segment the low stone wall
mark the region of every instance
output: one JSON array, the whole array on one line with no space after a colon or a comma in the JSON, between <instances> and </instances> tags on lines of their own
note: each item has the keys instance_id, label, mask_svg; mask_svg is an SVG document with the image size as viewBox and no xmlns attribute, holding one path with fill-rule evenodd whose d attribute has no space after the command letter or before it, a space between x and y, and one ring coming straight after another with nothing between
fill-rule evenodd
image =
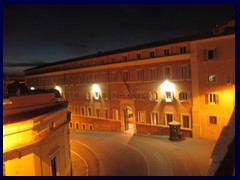
<instances>
[{"instance_id":1,"label":"low stone wall","mask_svg":"<svg viewBox=\"0 0 240 180\"><path fill-rule=\"evenodd\" d=\"M121 131L121 122L119 121L109 119L105 119L93 117L87 117L76 115L72 115L71 118L72 125L72 129L77 129L76 123L77 124L79 125L78 129L83 130L95 130L112 131ZM85 125L85 129L84 127Z\"/></svg>"}]
</instances>

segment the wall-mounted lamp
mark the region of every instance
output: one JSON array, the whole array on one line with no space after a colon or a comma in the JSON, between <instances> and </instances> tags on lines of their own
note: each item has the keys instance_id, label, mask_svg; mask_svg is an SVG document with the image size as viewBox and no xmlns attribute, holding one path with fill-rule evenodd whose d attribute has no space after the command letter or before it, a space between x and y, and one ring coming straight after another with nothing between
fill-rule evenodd
<instances>
[{"instance_id":1,"label":"wall-mounted lamp","mask_svg":"<svg viewBox=\"0 0 240 180\"><path fill-rule=\"evenodd\" d=\"M167 80L162 84L161 88L164 98L165 102L171 102L173 101L174 93L173 95L174 91L174 84L170 82Z\"/></svg>"},{"instance_id":2,"label":"wall-mounted lamp","mask_svg":"<svg viewBox=\"0 0 240 180\"><path fill-rule=\"evenodd\" d=\"M100 97L100 88L97 84L93 84L92 89L93 95L95 100L98 100Z\"/></svg>"}]
</instances>

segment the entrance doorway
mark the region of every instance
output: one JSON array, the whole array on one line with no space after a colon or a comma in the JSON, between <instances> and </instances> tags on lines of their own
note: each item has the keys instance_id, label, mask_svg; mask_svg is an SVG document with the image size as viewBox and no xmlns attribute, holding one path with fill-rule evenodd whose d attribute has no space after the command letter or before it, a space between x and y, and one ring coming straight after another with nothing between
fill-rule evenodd
<instances>
[{"instance_id":1,"label":"entrance doorway","mask_svg":"<svg viewBox=\"0 0 240 180\"><path fill-rule=\"evenodd\" d=\"M131 108L127 107L124 109L124 125L125 131L131 130L132 132L133 130L133 122L134 124L133 120L134 122L133 116L133 112Z\"/></svg>"}]
</instances>

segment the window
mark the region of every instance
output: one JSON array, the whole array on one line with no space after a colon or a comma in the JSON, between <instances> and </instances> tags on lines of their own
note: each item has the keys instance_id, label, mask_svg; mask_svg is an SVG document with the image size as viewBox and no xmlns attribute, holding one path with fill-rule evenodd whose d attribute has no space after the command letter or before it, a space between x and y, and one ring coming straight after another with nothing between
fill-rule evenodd
<instances>
[{"instance_id":1,"label":"window","mask_svg":"<svg viewBox=\"0 0 240 180\"><path fill-rule=\"evenodd\" d=\"M86 92L86 99L91 99L91 92Z\"/></svg>"},{"instance_id":2,"label":"window","mask_svg":"<svg viewBox=\"0 0 240 180\"><path fill-rule=\"evenodd\" d=\"M168 49L164 49L164 56L169 56L170 54L170 50Z\"/></svg>"},{"instance_id":3,"label":"window","mask_svg":"<svg viewBox=\"0 0 240 180\"><path fill-rule=\"evenodd\" d=\"M209 50L205 50L205 59L208 60L212 60L216 59L216 49L207 49Z\"/></svg>"},{"instance_id":4,"label":"window","mask_svg":"<svg viewBox=\"0 0 240 180\"><path fill-rule=\"evenodd\" d=\"M206 94L205 97L205 103L208 104L219 104L219 95L218 94L214 94L210 93L212 94Z\"/></svg>"},{"instance_id":5,"label":"window","mask_svg":"<svg viewBox=\"0 0 240 180\"><path fill-rule=\"evenodd\" d=\"M150 71L150 80L157 80L157 72L156 68L151 68Z\"/></svg>"},{"instance_id":6,"label":"window","mask_svg":"<svg viewBox=\"0 0 240 180\"><path fill-rule=\"evenodd\" d=\"M169 122L172 122L173 120L173 114L171 113L166 113L165 116L165 125L167 126Z\"/></svg>"},{"instance_id":7,"label":"window","mask_svg":"<svg viewBox=\"0 0 240 180\"><path fill-rule=\"evenodd\" d=\"M81 115L83 115L84 117L85 113L85 107L81 107Z\"/></svg>"},{"instance_id":8,"label":"window","mask_svg":"<svg viewBox=\"0 0 240 180\"><path fill-rule=\"evenodd\" d=\"M180 53L182 54L186 53L186 46L181 46L180 49Z\"/></svg>"},{"instance_id":9,"label":"window","mask_svg":"<svg viewBox=\"0 0 240 180\"><path fill-rule=\"evenodd\" d=\"M137 70L137 81L141 81L144 80L144 70Z\"/></svg>"},{"instance_id":10,"label":"window","mask_svg":"<svg viewBox=\"0 0 240 180\"><path fill-rule=\"evenodd\" d=\"M123 71L123 80L126 81L130 81L130 75L129 71Z\"/></svg>"},{"instance_id":11,"label":"window","mask_svg":"<svg viewBox=\"0 0 240 180\"><path fill-rule=\"evenodd\" d=\"M87 112L88 112L88 116L92 116L92 108L90 107L88 107Z\"/></svg>"},{"instance_id":12,"label":"window","mask_svg":"<svg viewBox=\"0 0 240 180\"><path fill-rule=\"evenodd\" d=\"M103 113L104 111L104 118L108 119L109 117L108 113L108 109L104 109Z\"/></svg>"},{"instance_id":13,"label":"window","mask_svg":"<svg viewBox=\"0 0 240 180\"><path fill-rule=\"evenodd\" d=\"M151 121L153 125L158 125L158 112L152 112L151 115Z\"/></svg>"},{"instance_id":14,"label":"window","mask_svg":"<svg viewBox=\"0 0 240 180\"><path fill-rule=\"evenodd\" d=\"M173 100L173 92L165 92L164 95L165 102L172 102Z\"/></svg>"},{"instance_id":15,"label":"window","mask_svg":"<svg viewBox=\"0 0 240 180\"><path fill-rule=\"evenodd\" d=\"M99 100L100 98L100 92L93 92L93 95L95 100Z\"/></svg>"},{"instance_id":16,"label":"window","mask_svg":"<svg viewBox=\"0 0 240 180\"><path fill-rule=\"evenodd\" d=\"M79 123L77 123L75 125L77 130L78 128L79 130Z\"/></svg>"},{"instance_id":17,"label":"window","mask_svg":"<svg viewBox=\"0 0 240 180\"><path fill-rule=\"evenodd\" d=\"M165 80L170 79L171 73L171 67L164 67L164 78L167 79Z\"/></svg>"},{"instance_id":18,"label":"window","mask_svg":"<svg viewBox=\"0 0 240 180\"><path fill-rule=\"evenodd\" d=\"M138 91L136 95L136 99L141 100L145 100L145 93L141 91Z\"/></svg>"},{"instance_id":19,"label":"window","mask_svg":"<svg viewBox=\"0 0 240 180\"><path fill-rule=\"evenodd\" d=\"M140 53L136 54L137 59L141 59L142 58Z\"/></svg>"},{"instance_id":20,"label":"window","mask_svg":"<svg viewBox=\"0 0 240 180\"><path fill-rule=\"evenodd\" d=\"M68 106L68 111L72 112L72 107L70 106Z\"/></svg>"},{"instance_id":21,"label":"window","mask_svg":"<svg viewBox=\"0 0 240 180\"><path fill-rule=\"evenodd\" d=\"M116 109L114 109L113 112L113 119L115 120L119 120L118 110Z\"/></svg>"},{"instance_id":22,"label":"window","mask_svg":"<svg viewBox=\"0 0 240 180\"><path fill-rule=\"evenodd\" d=\"M82 130L85 130L86 129L86 125L84 124L82 124Z\"/></svg>"},{"instance_id":23,"label":"window","mask_svg":"<svg viewBox=\"0 0 240 180\"><path fill-rule=\"evenodd\" d=\"M149 94L149 100L152 101L157 101L158 99L158 92L156 91L151 91Z\"/></svg>"},{"instance_id":24,"label":"window","mask_svg":"<svg viewBox=\"0 0 240 180\"><path fill-rule=\"evenodd\" d=\"M102 98L104 99L108 99L108 93L106 92L102 92Z\"/></svg>"},{"instance_id":25,"label":"window","mask_svg":"<svg viewBox=\"0 0 240 180\"><path fill-rule=\"evenodd\" d=\"M75 105L74 110L75 114L78 114L78 107L76 106Z\"/></svg>"},{"instance_id":26,"label":"window","mask_svg":"<svg viewBox=\"0 0 240 180\"><path fill-rule=\"evenodd\" d=\"M111 82L113 82L117 81L117 73L115 72L111 72L110 74L110 78Z\"/></svg>"},{"instance_id":27,"label":"window","mask_svg":"<svg viewBox=\"0 0 240 180\"><path fill-rule=\"evenodd\" d=\"M95 110L95 115L96 117L100 117L100 110L101 109L97 108Z\"/></svg>"},{"instance_id":28,"label":"window","mask_svg":"<svg viewBox=\"0 0 240 180\"><path fill-rule=\"evenodd\" d=\"M209 123L212 124L217 125L217 117L215 116L209 116Z\"/></svg>"},{"instance_id":29,"label":"window","mask_svg":"<svg viewBox=\"0 0 240 180\"><path fill-rule=\"evenodd\" d=\"M156 57L155 56L155 52L153 51L151 52L149 52L150 58Z\"/></svg>"},{"instance_id":30,"label":"window","mask_svg":"<svg viewBox=\"0 0 240 180\"><path fill-rule=\"evenodd\" d=\"M179 95L179 100L182 101L189 101L190 99L190 93L186 92L180 92Z\"/></svg>"},{"instance_id":31,"label":"window","mask_svg":"<svg viewBox=\"0 0 240 180\"><path fill-rule=\"evenodd\" d=\"M189 65L180 65L178 68L179 79L180 78L189 78L190 76L190 69Z\"/></svg>"},{"instance_id":32,"label":"window","mask_svg":"<svg viewBox=\"0 0 240 180\"><path fill-rule=\"evenodd\" d=\"M123 56L123 61L127 61L128 59L128 57L127 56Z\"/></svg>"},{"instance_id":33,"label":"window","mask_svg":"<svg viewBox=\"0 0 240 180\"><path fill-rule=\"evenodd\" d=\"M145 115L145 111L139 111L138 114L138 122L141 123L145 123L146 116Z\"/></svg>"},{"instance_id":34,"label":"window","mask_svg":"<svg viewBox=\"0 0 240 180\"><path fill-rule=\"evenodd\" d=\"M51 160L51 166L52 176L56 176L57 175L56 162L56 157L53 157Z\"/></svg>"},{"instance_id":35,"label":"window","mask_svg":"<svg viewBox=\"0 0 240 180\"><path fill-rule=\"evenodd\" d=\"M208 78L208 82L216 82L216 75L209 75Z\"/></svg>"},{"instance_id":36,"label":"window","mask_svg":"<svg viewBox=\"0 0 240 180\"><path fill-rule=\"evenodd\" d=\"M92 130L93 130L93 126L91 125L89 125L89 129Z\"/></svg>"},{"instance_id":37,"label":"window","mask_svg":"<svg viewBox=\"0 0 240 180\"><path fill-rule=\"evenodd\" d=\"M81 99L84 99L85 97L85 95L83 91L79 91L78 93L78 97Z\"/></svg>"},{"instance_id":38,"label":"window","mask_svg":"<svg viewBox=\"0 0 240 180\"><path fill-rule=\"evenodd\" d=\"M181 120L183 121L181 123L183 128L189 128L187 129L191 128L191 124L190 120L189 115L182 115L181 117L183 118Z\"/></svg>"}]
</instances>

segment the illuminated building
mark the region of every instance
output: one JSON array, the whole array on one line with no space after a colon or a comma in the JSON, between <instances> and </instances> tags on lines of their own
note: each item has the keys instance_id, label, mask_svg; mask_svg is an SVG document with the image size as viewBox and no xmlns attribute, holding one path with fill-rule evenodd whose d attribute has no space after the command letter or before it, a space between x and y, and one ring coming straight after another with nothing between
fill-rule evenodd
<instances>
[{"instance_id":1,"label":"illuminated building","mask_svg":"<svg viewBox=\"0 0 240 180\"><path fill-rule=\"evenodd\" d=\"M55 98L55 93L46 93L44 94L37 94L22 96L14 96L3 100L3 175L8 176L67 176L71 175L71 160L70 155L69 132L69 126L70 116L67 109L67 102L61 99Z\"/></svg>"},{"instance_id":2,"label":"illuminated building","mask_svg":"<svg viewBox=\"0 0 240 180\"><path fill-rule=\"evenodd\" d=\"M217 139L222 129L228 122L235 105L234 101L235 58L235 20L206 33L194 36L179 38L105 52L101 52L92 55L61 61L30 69L24 71L27 85L35 87L48 89L57 85L61 87L63 96L69 101L69 109L72 113L72 120L69 128L85 130L98 130L125 131L132 127L134 133L168 135L169 131L168 123L174 120L181 123L181 131L184 137Z\"/></svg>"}]
</instances>

